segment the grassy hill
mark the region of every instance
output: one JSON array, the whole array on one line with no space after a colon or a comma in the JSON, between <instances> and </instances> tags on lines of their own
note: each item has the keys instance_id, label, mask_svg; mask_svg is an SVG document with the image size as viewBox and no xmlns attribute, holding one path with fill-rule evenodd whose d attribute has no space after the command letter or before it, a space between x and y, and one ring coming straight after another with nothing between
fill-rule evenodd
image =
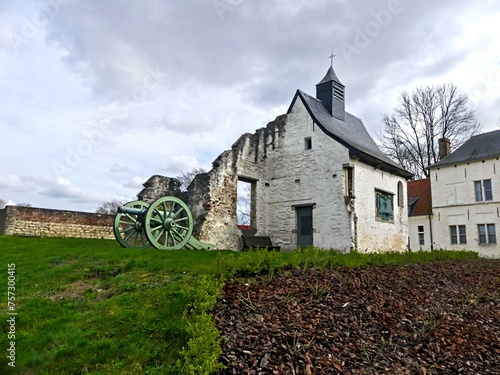
<instances>
[{"instance_id":1,"label":"grassy hill","mask_svg":"<svg viewBox=\"0 0 500 375\"><path fill-rule=\"evenodd\" d=\"M229 251L160 251L152 249L123 249L114 241L104 240L0 237L0 325L1 329L0 346L7 353L12 340L15 344L15 369L8 365L13 362L4 355L0 357L0 373L73 374L206 374L217 367L217 358L221 352L219 334L214 325L211 314L217 296L228 277L271 277L288 269L328 268L339 264L355 267L372 264L402 263L450 258L475 258L477 254L469 252L444 252L372 255L330 253L314 249L303 252L281 253L258 252L240 253ZM15 321L14 327L7 320L13 317ZM8 296L15 298L8 305ZM16 289L7 290L10 284Z\"/></svg>"}]
</instances>

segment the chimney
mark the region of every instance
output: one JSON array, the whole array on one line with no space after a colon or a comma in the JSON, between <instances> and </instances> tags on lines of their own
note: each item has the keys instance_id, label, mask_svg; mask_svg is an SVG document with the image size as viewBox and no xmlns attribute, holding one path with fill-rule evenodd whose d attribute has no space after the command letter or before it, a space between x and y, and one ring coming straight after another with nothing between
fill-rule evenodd
<instances>
[{"instance_id":1,"label":"chimney","mask_svg":"<svg viewBox=\"0 0 500 375\"><path fill-rule=\"evenodd\" d=\"M322 101L329 113L338 120L345 121L345 108L344 95L345 87L339 80L331 66L325 76L316 86L316 98L321 101Z\"/></svg>"},{"instance_id":2,"label":"chimney","mask_svg":"<svg viewBox=\"0 0 500 375\"><path fill-rule=\"evenodd\" d=\"M451 144L449 139L447 138L442 138L438 140L439 144L439 160L441 160L447 156L451 153Z\"/></svg>"}]
</instances>

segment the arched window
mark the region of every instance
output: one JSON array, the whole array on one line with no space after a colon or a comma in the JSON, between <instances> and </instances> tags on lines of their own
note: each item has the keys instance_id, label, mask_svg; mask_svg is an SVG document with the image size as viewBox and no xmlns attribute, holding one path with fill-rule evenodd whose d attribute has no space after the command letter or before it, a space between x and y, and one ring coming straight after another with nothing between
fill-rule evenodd
<instances>
[{"instance_id":1,"label":"arched window","mask_svg":"<svg viewBox=\"0 0 500 375\"><path fill-rule=\"evenodd\" d=\"M404 207L404 194L403 183L400 181L399 180L397 189L398 195L398 206L400 207Z\"/></svg>"}]
</instances>

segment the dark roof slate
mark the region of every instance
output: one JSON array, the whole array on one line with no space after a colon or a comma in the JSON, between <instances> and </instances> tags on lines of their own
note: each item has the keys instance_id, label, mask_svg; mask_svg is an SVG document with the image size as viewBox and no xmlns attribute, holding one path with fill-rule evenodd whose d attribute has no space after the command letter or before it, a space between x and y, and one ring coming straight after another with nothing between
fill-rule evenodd
<instances>
[{"instance_id":1,"label":"dark roof slate","mask_svg":"<svg viewBox=\"0 0 500 375\"><path fill-rule=\"evenodd\" d=\"M287 112L290 112L298 97L302 100L311 117L325 133L348 148L351 156L358 156L360 160L379 169L386 170L406 178L410 178L414 175L404 169L385 155L378 147L366 129L361 119L345 111L345 121L339 120L332 116L321 101L307 94L298 89Z\"/></svg>"},{"instance_id":2,"label":"dark roof slate","mask_svg":"<svg viewBox=\"0 0 500 375\"><path fill-rule=\"evenodd\" d=\"M317 85L319 85L326 82L335 81L339 83L341 83L336 74L333 68L334 67L330 67L327 72L325 76Z\"/></svg>"},{"instance_id":3,"label":"dark roof slate","mask_svg":"<svg viewBox=\"0 0 500 375\"><path fill-rule=\"evenodd\" d=\"M472 137L448 156L430 166L429 169L443 166L451 164L456 164L480 160L490 159L500 156L500 130L490 132L481 134Z\"/></svg>"}]
</instances>

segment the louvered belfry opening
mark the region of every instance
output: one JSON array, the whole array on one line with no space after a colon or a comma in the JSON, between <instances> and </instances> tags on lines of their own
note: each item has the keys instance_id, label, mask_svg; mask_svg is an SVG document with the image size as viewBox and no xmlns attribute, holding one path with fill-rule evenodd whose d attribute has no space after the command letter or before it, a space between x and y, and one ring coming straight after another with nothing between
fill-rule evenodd
<instances>
[{"instance_id":1,"label":"louvered belfry opening","mask_svg":"<svg viewBox=\"0 0 500 375\"><path fill-rule=\"evenodd\" d=\"M322 101L329 113L338 120L345 121L345 87L339 80L331 66L325 76L316 86L316 98L321 101Z\"/></svg>"}]
</instances>

